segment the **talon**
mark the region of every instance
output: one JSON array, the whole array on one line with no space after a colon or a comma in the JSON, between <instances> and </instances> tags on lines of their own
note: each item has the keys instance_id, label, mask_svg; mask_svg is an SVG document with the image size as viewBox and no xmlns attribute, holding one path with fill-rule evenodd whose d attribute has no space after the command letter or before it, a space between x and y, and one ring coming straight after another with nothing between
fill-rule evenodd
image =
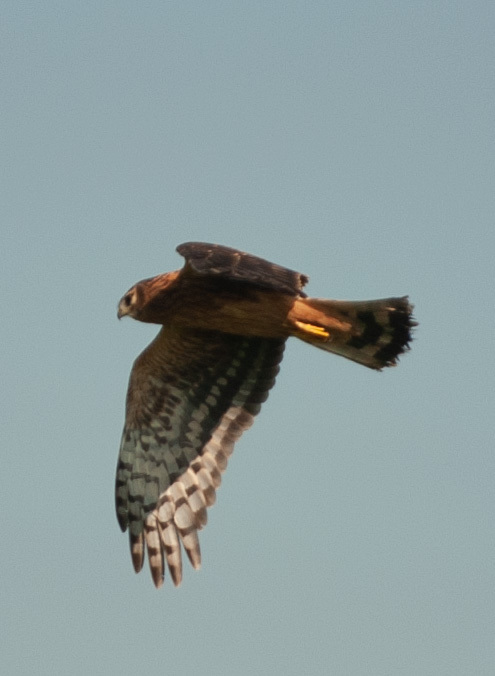
<instances>
[{"instance_id":1,"label":"talon","mask_svg":"<svg viewBox=\"0 0 495 676\"><path fill-rule=\"evenodd\" d=\"M299 321L295 321L296 326L304 332L314 335L325 340L329 340L330 336L329 332L323 328L323 327Z\"/></svg>"}]
</instances>

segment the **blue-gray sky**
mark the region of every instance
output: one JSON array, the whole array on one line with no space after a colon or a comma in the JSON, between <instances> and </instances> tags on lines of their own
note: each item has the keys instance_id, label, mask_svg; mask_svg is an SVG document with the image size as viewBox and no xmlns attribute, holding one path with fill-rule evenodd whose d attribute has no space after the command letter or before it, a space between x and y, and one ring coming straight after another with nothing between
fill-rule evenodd
<instances>
[{"instance_id":1,"label":"blue-gray sky","mask_svg":"<svg viewBox=\"0 0 495 676\"><path fill-rule=\"evenodd\" d=\"M494 388L494 227L495 11L493 2L327 2L187 2L7 2L1 9L2 129L3 196L0 204L2 276L2 537L1 558L2 668L9 674L218 674L479 676L495 674ZM410 294L420 324L413 347L397 368L379 374L295 342L289 343L277 384L254 426L238 443L202 538L203 567L199 573L187 566L182 587L154 590L147 569L136 577L114 514L113 485L130 364L157 331L154 327L116 319L116 301L135 281L182 265L174 246L191 239L232 245L309 274L311 295L355 299Z\"/></svg>"}]
</instances>

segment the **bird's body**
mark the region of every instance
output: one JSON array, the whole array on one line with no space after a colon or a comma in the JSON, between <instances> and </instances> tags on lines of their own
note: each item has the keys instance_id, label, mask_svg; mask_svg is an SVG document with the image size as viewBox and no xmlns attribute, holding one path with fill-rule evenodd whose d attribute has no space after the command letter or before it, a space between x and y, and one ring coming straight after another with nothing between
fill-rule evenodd
<instances>
[{"instance_id":1,"label":"bird's body","mask_svg":"<svg viewBox=\"0 0 495 676\"><path fill-rule=\"evenodd\" d=\"M241 282L230 282L228 290L223 279L200 277L182 276L178 270L144 282L143 295L146 299L142 315L135 317L141 321L159 324L169 327L210 330L242 335L255 335L265 337L288 337L288 331L283 325L293 303L293 297L283 293L248 287Z\"/></svg>"},{"instance_id":2,"label":"bird's body","mask_svg":"<svg viewBox=\"0 0 495 676\"><path fill-rule=\"evenodd\" d=\"M126 293L119 304L119 318L127 314L141 321L163 325L157 337L136 360L131 375L127 398L126 419L117 473L117 514L123 531L129 526L133 561L136 571L142 567L146 541L153 579L157 587L162 583L166 560L175 584L181 581L180 539L193 565L198 568L200 560L197 532L206 522L206 509L212 502L235 441L250 424L275 381L287 337L293 336L377 370L395 363L410 341L411 309L406 297L358 302L307 298L302 290L308 277L231 248L191 242L177 248L186 259L184 268L139 282Z\"/></svg>"}]
</instances>

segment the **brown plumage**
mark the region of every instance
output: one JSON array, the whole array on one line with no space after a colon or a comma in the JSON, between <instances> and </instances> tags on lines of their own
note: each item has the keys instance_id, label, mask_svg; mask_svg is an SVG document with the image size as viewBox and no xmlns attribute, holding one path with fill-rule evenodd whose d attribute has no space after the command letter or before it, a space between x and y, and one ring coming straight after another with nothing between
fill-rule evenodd
<instances>
[{"instance_id":1,"label":"brown plumage","mask_svg":"<svg viewBox=\"0 0 495 676\"><path fill-rule=\"evenodd\" d=\"M317 347L378 370L395 364L399 355L407 349L413 323L407 297L357 302L307 298L302 289L308 280L306 276L233 249L212 244L186 243L176 249L187 260L183 269L138 282L119 302L118 314L163 326L155 339L134 362L127 395L126 417L117 470L116 489L117 516L122 530L129 528L132 559L136 572L142 568L146 547L154 584L161 586L167 564L175 585L180 583L182 575L180 541L195 569L201 564L197 531L206 524L206 508L215 501L215 493L236 440L252 422L275 381L287 337L294 336Z\"/></svg>"}]
</instances>

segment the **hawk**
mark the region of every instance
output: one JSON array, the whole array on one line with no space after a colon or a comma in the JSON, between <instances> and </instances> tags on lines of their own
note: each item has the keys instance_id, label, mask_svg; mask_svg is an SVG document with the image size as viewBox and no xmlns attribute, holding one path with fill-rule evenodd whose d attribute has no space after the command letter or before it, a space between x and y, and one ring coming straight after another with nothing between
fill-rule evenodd
<instances>
[{"instance_id":1,"label":"hawk","mask_svg":"<svg viewBox=\"0 0 495 676\"><path fill-rule=\"evenodd\" d=\"M179 585L182 578L181 543L194 569L200 566L199 530L207 523L207 507L211 506L235 443L250 425L275 382L287 338L293 336L323 350L340 355L372 369L395 365L399 355L407 349L414 324L407 297L355 302L309 298L302 290L309 279L304 275L234 249L218 245L194 242L180 245L177 250L187 261L182 269L137 282L122 298L118 307L118 318L128 315L140 321L161 325L158 335L134 362L127 393L126 414L116 476L116 514L122 531L129 529L131 556L136 573L142 569L146 549L154 585L161 587L167 565L174 585Z\"/></svg>"}]
</instances>

